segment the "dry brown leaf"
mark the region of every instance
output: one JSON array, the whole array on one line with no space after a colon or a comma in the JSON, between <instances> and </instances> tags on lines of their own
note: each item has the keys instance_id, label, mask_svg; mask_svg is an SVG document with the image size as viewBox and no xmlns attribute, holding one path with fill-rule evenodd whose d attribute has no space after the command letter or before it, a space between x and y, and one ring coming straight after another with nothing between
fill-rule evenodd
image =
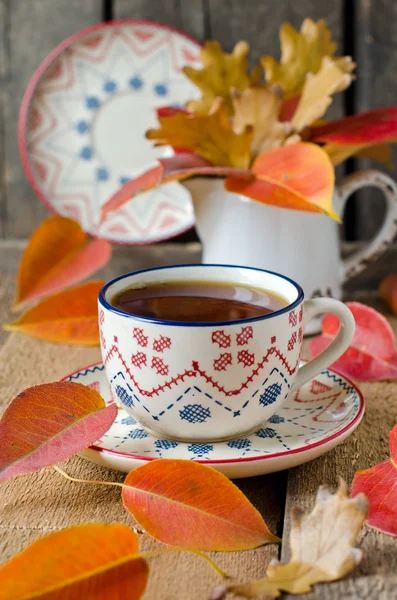
<instances>
[{"instance_id":1,"label":"dry brown leaf","mask_svg":"<svg viewBox=\"0 0 397 600\"><path fill-rule=\"evenodd\" d=\"M230 54L224 52L218 41L207 41L201 52L202 69L197 69L187 66L183 69L185 74L202 92L201 100L192 100L187 103L188 111L203 113L209 112L215 99L219 97L223 98L230 112L232 107L230 92L232 88L243 91L251 81L257 81L260 75L259 70L255 68L251 77L249 73L247 59L250 47L245 41L238 42Z\"/></svg>"},{"instance_id":2,"label":"dry brown leaf","mask_svg":"<svg viewBox=\"0 0 397 600\"><path fill-rule=\"evenodd\" d=\"M159 119L161 128L149 130L146 134L147 139L156 140L156 145L171 145L174 149L184 148L210 161L213 165L234 167L246 170L250 166L252 131L248 126L241 134L235 134L230 123L228 109L223 101L216 101L210 114L196 114L192 115L181 113Z\"/></svg>"},{"instance_id":3,"label":"dry brown leaf","mask_svg":"<svg viewBox=\"0 0 397 600\"><path fill-rule=\"evenodd\" d=\"M316 74L320 69L323 57L328 56L333 58L336 48L336 43L331 40L331 33L323 18L316 23L310 19L304 19L299 33L290 23L285 23L280 27L281 60L280 64L272 56L265 56L260 59L266 74L266 80L269 85L278 84L282 89L287 97L301 92L305 83L307 73ZM339 57L332 59L343 72L350 73L354 68L354 64L349 57Z\"/></svg>"},{"instance_id":4,"label":"dry brown leaf","mask_svg":"<svg viewBox=\"0 0 397 600\"><path fill-rule=\"evenodd\" d=\"M304 515L300 509L293 509L290 539L291 559L289 563L282 564L277 561L271 563L266 571L267 578L249 583L235 586L223 586L214 590L213 599L220 600L229 592L249 598L254 598L266 596L277 597L284 591L295 594L309 593L312 585L319 582L332 581L342 578L361 561L362 552L353 546L367 514L368 502L363 493L349 499L347 485L342 479L337 494L331 494L326 487L320 487L314 508L310 514Z\"/></svg>"},{"instance_id":5,"label":"dry brown leaf","mask_svg":"<svg viewBox=\"0 0 397 600\"><path fill-rule=\"evenodd\" d=\"M254 157L273 148L280 147L290 131L290 126L288 122L281 123L278 119L282 103L282 96L270 90L265 85L251 85L241 92L237 90L233 90L233 107L234 111L233 124L233 130L239 134L244 131L247 126L253 126L253 135L251 147L251 152Z\"/></svg>"},{"instance_id":6,"label":"dry brown leaf","mask_svg":"<svg viewBox=\"0 0 397 600\"><path fill-rule=\"evenodd\" d=\"M335 166L340 164L352 156L357 156L361 158L368 158L383 163L389 168L393 168L392 155L392 150L391 145L387 143L381 144L374 144L371 142L360 144L351 144L329 143L325 144L323 148L327 153Z\"/></svg>"},{"instance_id":7,"label":"dry brown leaf","mask_svg":"<svg viewBox=\"0 0 397 600\"><path fill-rule=\"evenodd\" d=\"M352 75L345 73L328 57L324 57L319 71L315 74L309 73L307 74L301 97L291 122L291 126L294 131L299 132L322 117L331 103L333 94L348 87L352 79Z\"/></svg>"}]
</instances>

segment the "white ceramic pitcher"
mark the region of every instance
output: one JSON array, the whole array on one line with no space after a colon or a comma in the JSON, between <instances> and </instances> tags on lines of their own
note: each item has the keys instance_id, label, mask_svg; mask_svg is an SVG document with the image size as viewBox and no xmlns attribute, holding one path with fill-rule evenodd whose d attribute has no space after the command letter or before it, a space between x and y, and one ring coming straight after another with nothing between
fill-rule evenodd
<instances>
[{"instance_id":1,"label":"white ceramic pitcher","mask_svg":"<svg viewBox=\"0 0 397 600\"><path fill-rule=\"evenodd\" d=\"M393 240L397 231L397 186L389 176L374 170L367 170L348 176L335 189L333 203L336 212L342 216L347 199L352 193L364 187L371 186L379 188L384 194L386 201L386 218L375 238L354 254L343 261L340 256L339 226L335 221L322 214L288 210L260 204L241 195L225 191L222 179L198 177L187 180L184 184L191 194L194 204L197 231L203 246L203 263L231 264L255 267L276 271L300 282L307 298L325 296L341 299L342 293L342 283L361 272L381 255ZM306 331L307 334L318 332L321 320L312 320Z\"/></svg>"}]
</instances>

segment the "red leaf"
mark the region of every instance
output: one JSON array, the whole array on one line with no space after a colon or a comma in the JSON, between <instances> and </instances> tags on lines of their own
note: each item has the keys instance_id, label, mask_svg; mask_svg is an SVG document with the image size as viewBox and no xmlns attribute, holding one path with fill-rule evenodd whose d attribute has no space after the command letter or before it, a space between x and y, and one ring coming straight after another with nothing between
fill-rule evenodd
<instances>
[{"instance_id":1,"label":"red leaf","mask_svg":"<svg viewBox=\"0 0 397 600\"><path fill-rule=\"evenodd\" d=\"M352 344L348 349L331 367L351 378L366 381L397 378L397 350L393 330L387 321L379 312L365 305L356 302L346 303L352 312L356 323L356 328ZM339 329L339 320L335 315L329 314L324 317L322 328L322 335L313 339L310 345L310 353L313 358L328 346L335 337Z\"/></svg>"},{"instance_id":2,"label":"red leaf","mask_svg":"<svg viewBox=\"0 0 397 600\"><path fill-rule=\"evenodd\" d=\"M126 509L131 512L147 533L163 543L189 550L220 551L233 551L257 547L265 543L281 541L271 533L260 514L238 488L222 474L207 466L188 460L159 459L148 463L129 473L125 480L122 492L123 503Z\"/></svg>"},{"instance_id":3,"label":"red leaf","mask_svg":"<svg viewBox=\"0 0 397 600\"><path fill-rule=\"evenodd\" d=\"M397 425L395 425L390 433L390 459L382 461L370 469L356 472L352 485L351 495L353 497L363 491L369 502L369 511L366 524L382 532L397 537Z\"/></svg>"},{"instance_id":4,"label":"red leaf","mask_svg":"<svg viewBox=\"0 0 397 600\"><path fill-rule=\"evenodd\" d=\"M98 392L82 384L71 382L56 382L31 387L17 396L6 409L0 421L0 481L31 472L60 462L81 451L97 440L109 429L117 415L117 407L114 403L107 406Z\"/></svg>"},{"instance_id":5,"label":"red leaf","mask_svg":"<svg viewBox=\"0 0 397 600\"><path fill-rule=\"evenodd\" d=\"M317 126L312 128L312 140L316 142L331 142L343 144L353 144L380 143L390 141L397 137L397 107L384 107L386 108L376 109L336 121Z\"/></svg>"},{"instance_id":6,"label":"red leaf","mask_svg":"<svg viewBox=\"0 0 397 600\"><path fill-rule=\"evenodd\" d=\"M182 180L195 175L227 176L232 175L236 178L252 179L253 175L251 171L229 167L214 166L208 161L192 153L184 151L176 154L172 157L159 160L159 165L144 173L135 179L130 180L122 187L102 206L101 213L101 224L105 220L110 213L119 209L132 199L136 194L149 190L156 186L172 181Z\"/></svg>"},{"instance_id":7,"label":"red leaf","mask_svg":"<svg viewBox=\"0 0 397 600\"><path fill-rule=\"evenodd\" d=\"M287 122L291 121L301 98L299 94L288 98L284 100L281 106L281 110L279 116L279 122Z\"/></svg>"},{"instance_id":8,"label":"red leaf","mask_svg":"<svg viewBox=\"0 0 397 600\"><path fill-rule=\"evenodd\" d=\"M164 106L156 108L156 111L158 119L165 117L172 116L178 113L190 114L187 110L180 107Z\"/></svg>"}]
</instances>

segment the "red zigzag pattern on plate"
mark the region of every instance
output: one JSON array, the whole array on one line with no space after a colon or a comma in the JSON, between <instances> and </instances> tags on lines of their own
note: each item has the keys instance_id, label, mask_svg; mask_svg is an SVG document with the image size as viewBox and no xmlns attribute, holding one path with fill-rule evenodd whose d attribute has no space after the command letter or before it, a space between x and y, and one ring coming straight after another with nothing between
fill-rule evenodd
<instances>
[{"instance_id":1,"label":"red zigzag pattern on plate","mask_svg":"<svg viewBox=\"0 0 397 600\"><path fill-rule=\"evenodd\" d=\"M170 389L180 381L184 381L185 377L194 377L201 376L216 389L221 392L226 396L231 396L238 395L243 389L248 387L248 383L252 382L254 378L263 368L268 361L269 356L275 354L287 371L289 375L293 375L299 366L299 357L294 367L291 367L281 352L275 347L271 347L257 366L242 384L239 388L232 390L225 390L224 386L219 385L213 378L204 371L199 368L199 363L194 360L192 364L193 370L186 370L182 373L158 386L149 390L142 389L137 382L133 374L130 370L126 362L119 351L117 346L113 345L105 358L104 363L106 366L113 355L118 356L126 372L137 389L143 396L151 397L158 394L166 388Z\"/></svg>"}]
</instances>

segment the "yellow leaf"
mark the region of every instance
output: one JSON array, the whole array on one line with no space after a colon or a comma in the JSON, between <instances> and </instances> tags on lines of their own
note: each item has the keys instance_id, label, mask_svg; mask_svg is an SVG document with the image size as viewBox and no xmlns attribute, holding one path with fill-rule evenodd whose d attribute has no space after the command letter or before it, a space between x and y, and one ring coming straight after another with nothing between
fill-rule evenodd
<instances>
[{"instance_id":1,"label":"yellow leaf","mask_svg":"<svg viewBox=\"0 0 397 600\"><path fill-rule=\"evenodd\" d=\"M392 169L394 165L392 161L392 148L391 144L387 143L378 144L371 146L367 146L359 151L356 155L361 158L367 158L381 163Z\"/></svg>"},{"instance_id":2,"label":"yellow leaf","mask_svg":"<svg viewBox=\"0 0 397 600\"><path fill-rule=\"evenodd\" d=\"M330 142L321 147L327 153L331 160L333 165L337 166L352 156L357 156L361 158L368 158L383 163L389 168L393 168L392 157L392 152L391 145L387 143L375 144L371 142L364 144L354 144L332 143Z\"/></svg>"},{"instance_id":3,"label":"yellow leaf","mask_svg":"<svg viewBox=\"0 0 397 600\"><path fill-rule=\"evenodd\" d=\"M201 100L193 100L187 103L188 111L204 113L209 112L215 99L219 97L223 98L230 112L232 107L230 92L233 88L243 91L251 81L257 81L259 76L258 69L255 69L251 77L248 71L248 64L247 59L250 48L247 42L241 41L236 44L231 54L225 53L218 41L207 41L201 52L202 69L197 69L187 66L183 69L185 74L202 92Z\"/></svg>"},{"instance_id":4,"label":"yellow leaf","mask_svg":"<svg viewBox=\"0 0 397 600\"><path fill-rule=\"evenodd\" d=\"M331 40L331 33L323 18L316 23L310 19L304 19L299 33L290 23L285 23L280 27L281 60L280 64L271 56L262 57L261 62L266 74L266 82L272 85L276 84L280 86L287 97L301 92L305 83L307 73L316 74L320 69L323 57L328 56L333 58L336 48L336 43ZM349 73L356 67L349 57L339 57L333 59L343 72Z\"/></svg>"},{"instance_id":5,"label":"yellow leaf","mask_svg":"<svg viewBox=\"0 0 397 600\"><path fill-rule=\"evenodd\" d=\"M171 116L160 118L160 129L150 129L145 136L149 139L156 140L157 145L170 145L175 148L182 148L187 149L208 160L214 165L235 167L242 169L246 169L250 166L252 133L251 128L247 127L239 134L234 133L229 118L228 109L224 102L220 101L215 103L214 110L209 114L198 114L190 115L181 112Z\"/></svg>"},{"instance_id":6,"label":"yellow leaf","mask_svg":"<svg viewBox=\"0 0 397 600\"><path fill-rule=\"evenodd\" d=\"M265 85L253 85L248 87L242 92L235 90L233 94L233 106L234 110L233 125L233 130L237 133L243 132L247 126L253 126L253 135L251 147L251 152L254 157L273 148L280 147L290 131L290 127L289 123L281 123L278 119L282 103L281 96L270 90Z\"/></svg>"},{"instance_id":7,"label":"yellow leaf","mask_svg":"<svg viewBox=\"0 0 397 600\"><path fill-rule=\"evenodd\" d=\"M342 578L361 561L362 552L353 546L367 514L368 503L364 494L359 494L354 498L349 498L347 485L342 479L337 493L332 495L326 487L320 487L314 508L306 517L299 509L293 509L290 539L291 561L285 565L276 561L269 566L264 579L241 585L218 588L213 595L214 599L220 600L229 592L249 598L255 598L265 596L278 597L282 591L297 594L301 594L309 592L313 584Z\"/></svg>"},{"instance_id":8,"label":"yellow leaf","mask_svg":"<svg viewBox=\"0 0 397 600\"><path fill-rule=\"evenodd\" d=\"M323 116L332 101L332 94L342 90L349 86L352 79L352 75L345 73L328 57L324 57L319 71L315 74L309 73L307 74L301 97L291 122L292 129L298 132L311 125Z\"/></svg>"}]
</instances>

